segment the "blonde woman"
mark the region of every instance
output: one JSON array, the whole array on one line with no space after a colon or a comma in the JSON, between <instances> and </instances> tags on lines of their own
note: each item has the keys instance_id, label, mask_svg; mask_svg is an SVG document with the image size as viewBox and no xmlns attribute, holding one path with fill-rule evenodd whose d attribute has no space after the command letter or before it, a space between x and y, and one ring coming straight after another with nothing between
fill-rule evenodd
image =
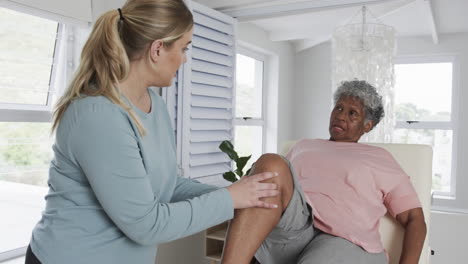
<instances>
[{"instance_id":1,"label":"blonde woman","mask_svg":"<svg viewBox=\"0 0 468 264\"><path fill-rule=\"evenodd\" d=\"M154 263L157 244L190 235L232 218L234 209L252 207L275 208L274 204L262 202L259 198L277 195L276 184L260 182L273 177L275 173L262 173L242 180L226 188L220 189L177 176L174 137L165 105L161 98L147 87L169 87L177 70L186 59L185 53L192 39L193 17L182 0L133 0L127 2L121 9L109 11L98 19L88 40L83 49L79 68L68 89L60 100L55 111L53 127L56 131L56 141L53 147L55 156L51 164L49 178L49 192L46 198L46 206L41 219L34 229L26 258L26 263L98 263L147 264Z\"/></svg>"}]
</instances>

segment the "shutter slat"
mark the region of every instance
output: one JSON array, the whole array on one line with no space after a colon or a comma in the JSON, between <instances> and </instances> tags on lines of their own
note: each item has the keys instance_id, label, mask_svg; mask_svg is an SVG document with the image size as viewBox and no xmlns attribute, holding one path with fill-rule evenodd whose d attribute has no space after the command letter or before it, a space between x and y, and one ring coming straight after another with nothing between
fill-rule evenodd
<instances>
[{"instance_id":1,"label":"shutter slat","mask_svg":"<svg viewBox=\"0 0 468 264\"><path fill-rule=\"evenodd\" d=\"M212 153L216 153L220 152L219 146L220 144L220 142L194 142L190 144L190 153L193 154L199 154Z\"/></svg>"},{"instance_id":2,"label":"shutter slat","mask_svg":"<svg viewBox=\"0 0 468 264\"><path fill-rule=\"evenodd\" d=\"M190 142L215 142L219 141L220 142L226 140L230 140L231 138L231 134L225 131L191 131L191 135Z\"/></svg>"},{"instance_id":3,"label":"shutter slat","mask_svg":"<svg viewBox=\"0 0 468 264\"><path fill-rule=\"evenodd\" d=\"M211 86L202 84L194 83L192 86L192 94L195 95L200 95L214 97L226 98L231 99L232 97L232 90L228 88L216 86Z\"/></svg>"},{"instance_id":4,"label":"shutter slat","mask_svg":"<svg viewBox=\"0 0 468 264\"><path fill-rule=\"evenodd\" d=\"M232 112L224 109L214 109L206 108L194 107L191 111L191 118L198 119L221 119L230 120L232 117Z\"/></svg>"},{"instance_id":5,"label":"shutter slat","mask_svg":"<svg viewBox=\"0 0 468 264\"><path fill-rule=\"evenodd\" d=\"M195 23L217 31L231 35L233 35L234 29L233 31L233 26L212 18L200 13L196 12L194 12L195 16L194 17Z\"/></svg>"},{"instance_id":6,"label":"shutter slat","mask_svg":"<svg viewBox=\"0 0 468 264\"><path fill-rule=\"evenodd\" d=\"M230 67L215 64L208 62L203 61L201 60L193 59L192 62L192 69L196 71L201 72L218 75L231 78L232 76L232 68Z\"/></svg>"},{"instance_id":7,"label":"shutter slat","mask_svg":"<svg viewBox=\"0 0 468 264\"><path fill-rule=\"evenodd\" d=\"M229 162L230 160L228 156L224 153L212 153L208 154L192 154L190 160L190 166L196 166L207 165L215 163L220 163Z\"/></svg>"},{"instance_id":8,"label":"shutter slat","mask_svg":"<svg viewBox=\"0 0 468 264\"><path fill-rule=\"evenodd\" d=\"M232 102L231 101L223 98L217 98L213 97L201 96L193 95L192 98L191 105L194 106L212 108L218 108L229 109L233 106L231 104Z\"/></svg>"},{"instance_id":9,"label":"shutter slat","mask_svg":"<svg viewBox=\"0 0 468 264\"><path fill-rule=\"evenodd\" d=\"M192 82L195 83L205 84L215 86L219 86L227 88L231 88L232 86L232 79L229 78L216 75L208 74L200 72L194 71L192 73Z\"/></svg>"},{"instance_id":10,"label":"shutter slat","mask_svg":"<svg viewBox=\"0 0 468 264\"><path fill-rule=\"evenodd\" d=\"M233 56L233 51L231 46L229 46L213 41L199 37L194 35L192 39L193 46L203 49L222 54L229 56Z\"/></svg>"},{"instance_id":11,"label":"shutter slat","mask_svg":"<svg viewBox=\"0 0 468 264\"><path fill-rule=\"evenodd\" d=\"M193 119L191 122L191 130L223 130L227 131L231 129L232 125L233 124L229 121L223 120L215 120L197 119Z\"/></svg>"},{"instance_id":12,"label":"shutter slat","mask_svg":"<svg viewBox=\"0 0 468 264\"><path fill-rule=\"evenodd\" d=\"M204 38L213 40L229 46L232 46L234 42L232 36L225 33L220 32L204 26L200 24L198 24L199 26L194 28L194 30L193 34Z\"/></svg>"},{"instance_id":13,"label":"shutter slat","mask_svg":"<svg viewBox=\"0 0 468 264\"><path fill-rule=\"evenodd\" d=\"M192 52L192 57L196 59L213 63L227 66L232 67L234 63L233 62L233 58L232 56L228 56L221 54L212 52L208 50L195 47L193 47Z\"/></svg>"}]
</instances>

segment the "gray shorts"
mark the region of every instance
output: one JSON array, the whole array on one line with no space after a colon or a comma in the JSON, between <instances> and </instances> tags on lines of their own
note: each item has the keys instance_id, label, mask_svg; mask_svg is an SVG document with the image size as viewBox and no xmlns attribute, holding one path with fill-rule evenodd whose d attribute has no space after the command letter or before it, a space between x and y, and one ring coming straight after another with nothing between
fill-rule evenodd
<instances>
[{"instance_id":1,"label":"gray shorts","mask_svg":"<svg viewBox=\"0 0 468 264\"><path fill-rule=\"evenodd\" d=\"M325 233L313 227L313 223L312 208L307 203L301 187L298 183L294 170L290 163L285 159L288 163L293 177L294 189L291 199L277 226L272 231L264 241L255 254L256 259L262 264L370 264L383 264L388 263L385 253L369 253L348 240Z\"/></svg>"}]
</instances>

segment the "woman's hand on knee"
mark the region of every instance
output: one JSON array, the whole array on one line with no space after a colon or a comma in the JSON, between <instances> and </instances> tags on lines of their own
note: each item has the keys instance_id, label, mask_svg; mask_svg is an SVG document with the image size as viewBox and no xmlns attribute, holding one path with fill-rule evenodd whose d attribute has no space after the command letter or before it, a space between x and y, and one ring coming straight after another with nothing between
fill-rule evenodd
<instances>
[{"instance_id":1,"label":"woman's hand on knee","mask_svg":"<svg viewBox=\"0 0 468 264\"><path fill-rule=\"evenodd\" d=\"M268 203L260 200L260 198L277 196L279 193L277 185L273 183L262 183L262 181L278 176L278 173L268 172L262 172L248 177L244 176L239 180L226 188L230 193L233 200L235 210L236 209L249 208L253 207L270 208L276 208L279 206L276 204Z\"/></svg>"}]
</instances>

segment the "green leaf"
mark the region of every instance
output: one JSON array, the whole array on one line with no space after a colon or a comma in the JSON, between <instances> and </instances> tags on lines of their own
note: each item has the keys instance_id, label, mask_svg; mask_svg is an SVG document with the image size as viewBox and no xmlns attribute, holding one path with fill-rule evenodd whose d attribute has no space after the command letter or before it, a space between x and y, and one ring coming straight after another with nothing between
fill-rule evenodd
<instances>
[{"instance_id":1,"label":"green leaf","mask_svg":"<svg viewBox=\"0 0 468 264\"><path fill-rule=\"evenodd\" d=\"M230 141L225 140L219 145L219 149L223 152L227 154L230 158L232 160L233 160L237 162L238 158L239 158L237 153L234 149L234 147Z\"/></svg>"},{"instance_id":2,"label":"green leaf","mask_svg":"<svg viewBox=\"0 0 468 264\"><path fill-rule=\"evenodd\" d=\"M245 174L245 175L249 175L251 171L252 168L249 168Z\"/></svg>"},{"instance_id":3,"label":"green leaf","mask_svg":"<svg viewBox=\"0 0 468 264\"><path fill-rule=\"evenodd\" d=\"M234 183L235 182L239 179L237 177L232 171L228 171L223 174L223 178L226 180Z\"/></svg>"},{"instance_id":4,"label":"green leaf","mask_svg":"<svg viewBox=\"0 0 468 264\"><path fill-rule=\"evenodd\" d=\"M243 170L246 164L251 157L251 154L250 156L240 157L236 162L237 170L236 168L236 173L240 176L242 177L244 174L243 175Z\"/></svg>"}]
</instances>

